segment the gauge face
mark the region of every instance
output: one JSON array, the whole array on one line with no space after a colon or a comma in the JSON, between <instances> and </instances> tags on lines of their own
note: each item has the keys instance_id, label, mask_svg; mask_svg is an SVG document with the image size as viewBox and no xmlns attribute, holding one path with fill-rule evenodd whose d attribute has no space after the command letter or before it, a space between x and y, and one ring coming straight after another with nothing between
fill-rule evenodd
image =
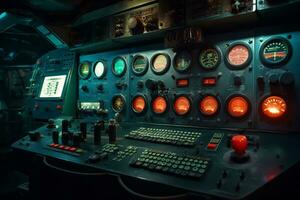
<instances>
[{"instance_id":1,"label":"gauge face","mask_svg":"<svg viewBox=\"0 0 300 200\"><path fill-rule=\"evenodd\" d=\"M229 50L227 56L227 60L231 67L235 68L239 68L244 67L247 65L251 58L251 55L250 48L243 44L236 44L229 48Z\"/></svg>"},{"instance_id":2,"label":"gauge face","mask_svg":"<svg viewBox=\"0 0 300 200\"><path fill-rule=\"evenodd\" d=\"M86 79L90 77L91 73L91 66L90 62L83 62L79 67L78 71L79 75L82 79Z\"/></svg>"},{"instance_id":3,"label":"gauge face","mask_svg":"<svg viewBox=\"0 0 300 200\"><path fill-rule=\"evenodd\" d=\"M114 59L112 67L112 71L115 75L120 77L120 76L124 75L124 74L126 71L126 64L125 60L121 57L118 57Z\"/></svg>"},{"instance_id":4,"label":"gauge face","mask_svg":"<svg viewBox=\"0 0 300 200\"><path fill-rule=\"evenodd\" d=\"M101 61L99 61L95 64L94 69L94 73L97 78L103 78L105 74L106 70L106 68L103 62Z\"/></svg>"},{"instance_id":5,"label":"gauge face","mask_svg":"<svg viewBox=\"0 0 300 200\"><path fill-rule=\"evenodd\" d=\"M279 118L283 116L287 111L287 105L284 99L278 96L269 96L271 97L267 97L262 103L262 113L266 116L270 118Z\"/></svg>"},{"instance_id":6,"label":"gauge face","mask_svg":"<svg viewBox=\"0 0 300 200\"><path fill-rule=\"evenodd\" d=\"M272 39L264 44L260 53L261 53L261 58L263 63L264 62L265 64L276 65L281 64L287 61L290 56L291 52L291 48L289 43L286 39L282 38L275 38L277 39Z\"/></svg>"},{"instance_id":7,"label":"gauge face","mask_svg":"<svg viewBox=\"0 0 300 200\"><path fill-rule=\"evenodd\" d=\"M142 75L146 73L148 68L148 59L146 57L139 55L138 55L133 58L132 68L133 72L137 75Z\"/></svg>"},{"instance_id":8,"label":"gauge face","mask_svg":"<svg viewBox=\"0 0 300 200\"><path fill-rule=\"evenodd\" d=\"M207 96L203 98L200 103L199 108L202 114L206 116L212 116L216 114L219 109L219 103L216 97L212 96Z\"/></svg>"},{"instance_id":9,"label":"gauge face","mask_svg":"<svg viewBox=\"0 0 300 200\"><path fill-rule=\"evenodd\" d=\"M189 112L191 108L191 104L190 100L186 97L185 96L181 96L177 98L176 99L173 105L174 110L177 115L185 115Z\"/></svg>"},{"instance_id":10,"label":"gauge face","mask_svg":"<svg viewBox=\"0 0 300 200\"><path fill-rule=\"evenodd\" d=\"M142 96L137 96L133 99L132 104L132 108L134 112L139 114L144 112L146 109L146 101L144 97Z\"/></svg>"},{"instance_id":11,"label":"gauge face","mask_svg":"<svg viewBox=\"0 0 300 200\"><path fill-rule=\"evenodd\" d=\"M152 63L151 67L154 73L158 74L162 74L166 72L169 68L170 64L170 59L168 55L166 54L156 54L152 59L152 60L151 64Z\"/></svg>"},{"instance_id":12,"label":"gauge face","mask_svg":"<svg viewBox=\"0 0 300 200\"><path fill-rule=\"evenodd\" d=\"M167 102L165 98L161 96L159 96L155 98L152 103L152 109L155 114L162 114L166 111L167 107Z\"/></svg>"},{"instance_id":13,"label":"gauge face","mask_svg":"<svg viewBox=\"0 0 300 200\"><path fill-rule=\"evenodd\" d=\"M188 52L184 51L177 53L174 59L174 67L176 71L181 72L185 72L190 69L191 64L192 60L191 56Z\"/></svg>"},{"instance_id":14,"label":"gauge face","mask_svg":"<svg viewBox=\"0 0 300 200\"><path fill-rule=\"evenodd\" d=\"M124 96L120 95L117 95L113 97L112 100L112 107L115 112L121 112L124 108L126 103L125 100Z\"/></svg>"},{"instance_id":15,"label":"gauge face","mask_svg":"<svg viewBox=\"0 0 300 200\"><path fill-rule=\"evenodd\" d=\"M199 62L202 67L207 70L211 70L216 68L218 65L220 61L220 55L217 49L213 48L206 48L200 52L199 58Z\"/></svg>"},{"instance_id":16,"label":"gauge face","mask_svg":"<svg viewBox=\"0 0 300 200\"><path fill-rule=\"evenodd\" d=\"M227 105L227 109L230 116L237 118L241 118L247 115L249 110L249 105L248 100L244 97L240 96L236 96L232 98L231 98L228 103Z\"/></svg>"}]
</instances>

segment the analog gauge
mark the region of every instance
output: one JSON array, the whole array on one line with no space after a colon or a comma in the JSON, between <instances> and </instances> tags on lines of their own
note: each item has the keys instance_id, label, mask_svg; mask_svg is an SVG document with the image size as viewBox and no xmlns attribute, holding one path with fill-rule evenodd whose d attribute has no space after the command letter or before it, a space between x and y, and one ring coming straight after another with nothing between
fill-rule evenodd
<instances>
[{"instance_id":1,"label":"analog gauge","mask_svg":"<svg viewBox=\"0 0 300 200\"><path fill-rule=\"evenodd\" d=\"M216 68L219 65L221 58L219 51L215 48L208 48L201 50L199 56L199 63L204 69L208 70L212 70Z\"/></svg>"},{"instance_id":2,"label":"analog gauge","mask_svg":"<svg viewBox=\"0 0 300 200\"><path fill-rule=\"evenodd\" d=\"M227 104L227 110L230 116L234 117L235 118L240 118L245 117L248 113L250 109L248 108L250 107L249 102L245 97L241 96L235 96L231 98L230 98Z\"/></svg>"},{"instance_id":3,"label":"analog gauge","mask_svg":"<svg viewBox=\"0 0 300 200\"><path fill-rule=\"evenodd\" d=\"M270 118L278 118L282 117L285 114L287 110L287 106L286 101L282 98L278 96L270 96L265 99L264 100L261 105L262 113L266 116Z\"/></svg>"},{"instance_id":4,"label":"analog gauge","mask_svg":"<svg viewBox=\"0 0 300 200\"><path fill-rule=\"evenodd\" d=\"M82 62L84 63L80 64L78 71L79 77L83 79L88 79L90 77L91 73L91 63L89 62Z\"/></svg>"},{"instance_id":5,"label":"analog gauge","mask_svg":"<svg viewBox=\"0 0 300 200\"><path fill-rule=\"evenodd\" d=\"M126 64L125 60L121 57L118 57L113 60L112 69L113 74L119 77L124 75L126 71Z\"/></svg>"},{"instance_id":6,"label":"analog gauge","mask_svg":"<svg viewBox=\"0 0 300 200\"><path fill-rule=\"evenodd\" d=\"M113 97L112 100L112 107L115 112L119 112L123 111L124 108L126 103L125 98L123 95L117 95Z\"/></svg>"},{"instance_id":7,"label":"analog gauge","mask_svg":"<svg viewBox=\"0 0 300 200\"><path fill-rule=\"evenodd\" d=\"M106 72L106 68L103 62L102 61L98 61L98 63L97 61L94 67L94 73L97 78L103 78Z\"/></svg>"},{"instance_id":8,"label":"analog gauge","mask_svg":"<svg viewBox=\"0 0 300 200\"><path fill-rule=\"evenodd\" d=\"M212 116L216 114L218 112L219 108L219 103L216 97L214 96L209 95L209 96L204 97L200 102L199 108L202 114L206 116Z\"/></svg>"},{"instance_id":9,"label":"analog gauge","mask_svg":"<svg viewBox=\"0 0 300 200\"><path fill-rule=\"evenodd\" d=\"M260 56L263 63L269 65L277 65L282 64L287 62L291 54L291 48L290 44L286 39L282 38L276 38L269 40L264 44L263 45L260 51Z\"/></svg>"},{"instance_id":10,"label":"analog gauge","mask_svg":"<svg viewBox=\"0 0 300 200\"><path fill-rule=\"evenodd\" d=\"M170 64L170 57L166 54L159 53L161 54L157 54L152 57L151 63L151 67L154 73L157 74L162 74L169 70Z\"/></svg>"},{"instance_id":11,"label":"analog gauge","mask_svg":"<svg viewBox=\"0 0 300 200\"><path fill-rule=\"evenodd\" d=\"M132 101L132 108L135 113L139 114L145 112L146 108L146 100L144 96L140 95L136 96Z\"/></svg>"},{"instance_id":12,"label":"analog gauge","mask_svg":"<svg viewBox=\"0 0 300 200\"><path fill-rule=\"evenodd\" d=\"M177 115L185 115L190 111L191 107L191 103L189 99L185 96L181 96L177 98L176 99L173 105L174 110Z\"/></svg>"},{"instance_id":13,"label":"analog gauge","mask_svg":"<svg viewBox=\"0 0 300 200\"><path fill-rule=\"evenodd\" d=\"M245 44L235 44L230 47L229 48L228 50L226 59L228 64L229 64L232 69L240 69L247 66L249 63L251 59L251 52L250 47L249 47Z\"/></svg>"},{"instance_id":14,"label":"analog gauge","mask_svg":"<svg viewBox=\"0 0 300 200\"><path fill-rule=\"evenodd\" d=\"M152 102L152 109L155 114L161 114L165 113L165 112L167 109L167 101L164 97L160 96L156 97Z\"/></svg>"},{"instance_id":15,"label":"analog gauge","mask_svg":"<svg viewBox=\"0 0 300 200\"><path fill-rule=\"evenodd\" d=\"M148 69L148 59L145 57L141 55L137 55L135 56L134 56L132 64L132 69L134 73L134 74L138 75L142 75L146 73Z\"/></svg>"},{"instance_id":16,"label":"analog gauge","mask_svg":"<svg viewBox=\"0 0 300 200\"><path fill-rule=\"evenodd\" d=\"M186 51L182 51L182 52L177 53L174 59L174 67L176 71L181 72L185 72L190 69L192 61L192 58L190 54Z\"/></svg>"}]
</instances>

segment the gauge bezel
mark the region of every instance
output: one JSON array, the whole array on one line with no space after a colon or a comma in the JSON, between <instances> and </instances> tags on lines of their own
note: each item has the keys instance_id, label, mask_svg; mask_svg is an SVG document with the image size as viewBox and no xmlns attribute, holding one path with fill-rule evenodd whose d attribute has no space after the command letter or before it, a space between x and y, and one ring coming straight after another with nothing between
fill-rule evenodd
<instances>
[{"instance_id":1,"label":"gauge bezel","mask_svg":"<svg viewBox=\"0 0 300 200\"><path fill-rule=\"evenodd\" d=\"M258 105L258 112L263 119L269 122L275 122L283 120L287 118L288 116L289 104L288 99L283 97L281 93L281 95L276 93L271 93L264 95L261 99L259 104ZM263 112L262 108L263 102L268 98L272 96L277 96L281 98L285 101L286 105L286 110L284 114L279 117L273 118L266 116Z\"/></svg>"},{"instance_id":2,"label":"gauge bezel","mask_svg":"<svg viewBox=\"0 0 300 200\"><path fill-rule=\"evenodd\" d=\"M182 51L178 51L174 57L173 60L173 67L175 70L176 71L179 73L185 73L191 70L192 62L193 62L191 53L189 51L185 50L180 50ZM179 70L176 66L176 60L180 54L184 54L183 53L188 56L188 58L190 61L190 63L187 68L183 70Z\"/></svg>"},{"instance_id":3,"label":"gauge bezel","mask_svg":"<svg viewBox=\"0 0 300 200\"><path fill-rule=\"evenodd\" d=\"M198 110L201 114L201 115L205 117L210 118L214 117L218 115L221 109L221 103L220 99L217 95L209 93L204 95L199 99L198 104ZM201 109L201 102L202 102L204 98L209 97L209 96L214 97L216 100L218 104L218 108L217 108L216 112L211 115L207 115L202 112Z\"/></svg>"},{"instance_id":4,"label":"gauge bezel","mask_svg":"<svg viewBox=\"0 0 300 200\"><path fill-rule=\"evenodd\" d=\"M107 70L107 65L105 61L103 60L99 60L95 62L93 67L93 71L94 75L97 79L101 79L104 78L105 74L106 76ZM100 61L103 65L104 69L104 70L101 76L98 77L96 74L95 70L97 65Z\"/></svg>"},{"instance_id":5,"label":"gauge bezel","mask_svg":"<svg viewBox=\"0 0 300 200\"><path fill-rule=\"evenodd\" d=\"M225 62L228 68L232 70L240 70L245 68L250 65L250 64L252 60L253 54L251 48L247 43L239 41L240 42L235 42L231 43L229 47L227 48L226 53L224 59L225 57ZM232 49L236 46L239 46L237 45L241 45L245 47L246 47L249 53L249 55L247 59L243 64L239 65L235 65L231 64L230 60L229 59L229 54Z\"/></svg>"},{"instance_id":6,"label":"gauge bezel","mask_svg":"<svg viewBox=\"0 0 300 200\"><path fill-rule=\"evenodd\" d=\"M117 94L113 96L111 100L111 106L114 112L115 111L116 113L120 113L125 110L123 109L125 108L127 104L125 96L121 94ZM114 102L117 97L121 97L123 99L124 103L124 105L120 111L119 109L119 111L114 108Z\"/></svg>"},{"instance_id":7,"label":"gauge bezel","mask_svg":"<svg viewBox=\"0 0 300 200\"><path fill-rule=\"evenodd\" d=\"M282 67L282 65L286 64L290 60L293 51L292 46L288 39L284 38L285 37L281 37L277 36L279 37L272 37L266 40L261 46L259 52L259 56L262 63L268 67L274 68L278 68ZM280 41L284 41L284 43L286 43L288 47L288 53L286 57L281 61L274 63L275 62L271 62L264 58L263 53L264 55L264 50L268 44L269 44L273 41L277 41L276 40Z\"/></svg>"},{"instance_id":8,"label":"gauge bezel","mask_svg":"<svg viewBox=\"0 0 300 200\"><path fill-rule=\"evenodd\" d=\"M139 54L135 55L132 59L131 68L133 73L138 76L141 76L147 73L149 66L149 61L147 57L141 54ZM138 58L141 57L145 60L146 64L146 66L142 72L138 72L135 70L134 69L134 64L137 59Z\"/></svg>"},{"instance_id":9,"label":"gauge bezel","mask_svg":"<svg viewBox=\"0 0 300 200\"><path fill-rule=\"evenodd\" d=\"M86 80L90 78L92 73L92 68L91 70L92 64L90 61L82 61L79 65L78 70L78 74L81 79ZM81 71L80 73L81 67L84 63L85 65L87 63L89 67L89 72L87 76L82 76Z\"/></svg>"},{"instance_id":10,"label":"gauge bezel","mask_svg":"<svg viewBox=\"0 0 300 200\"><path fill-rule=\"evenodd\" d=\"M249 99L246 95L238 93L237 94L233 94L227 97L225 107L226 112L228 115L230 117L234 119L242 120L247 119L250 115L252 108L252 107L251 103ZM247 101L248 105L248 109L247 111L243 116L237 117L231 115L228 109L229 103L231 99L232 99L236 97L241 97L245 99Z\"/></svg>"},{"instance_id":11,"label":"gauge bezel","mask_svg":"<svg viewBox=\"0 0 300 200\"><path fill-rule=\"evenodd\" d=\"M134 113L138 115L142 115L146 113L148 109L148 101L145 95L141 94L138 94L134 96L131 101L131 108ZM134 109L133 105L133 101L137 98L139 97L142 97L143 98L145 102L145 106L144 110L141 111L143 112L138 112Z\"/></svg>"},{"instance_id":12,"label":"gauge bezel","mask_svg":"<svg viewBox=\"0 0 300 200\"><path fill-rule=\"evenodd\" d=\"M152 113L159 116L159 115L163 115L163 114L167 113L167 112L169 109L169 101L167 96L162 95L159 95L155 96L155 97L151 99L151 109ZM159 97L161 97L165 99L166 103L166 108L164 112L160 113L156 113L153 108L153 104L155 99Z\"/></svg>"},{"instance_id":13,"label":"gauge bezel","mask_svg":"<svg viewBox=\"0 0 300 200\"><path fill-rule=\"evenodd\" d=\"M209 71L213 71L217 69L221 62L222 56L222 54L220 48L216 45L205 45L203 48L202 47L198 53L197 59L198 63L203 70ZM208 49L213 49L217 52L218 56L218 60L216 64L217 65L213 65L215 66L211 68L206 68L202 65L200 60L201 54L204 51Z\"/></svg>"},{"instance_id":14,"label":"gauge bezel","mask_svg":"<svg viewBox=\"0 0 300 200\"><path fill-rule=\"evenodd\" d=\"M160 75L164 74L168 71L170 67L171 61L169 54L162 52L158 52L154 54L151 58L151 70L152 70L154 74ZM167 64L164 70L160 71L156 71L153 64L154 61L157 56L158 56L161 55L165 56L167 60Z\"/></svg>"},{"instance_id":15,"label":"gauge bezel","mask_svg":"<svg viewBox=\"0 0 300 200\"><path fill-rule=\"evenodd\" d=\"M180 94L176 95L176 96L173 101L172 107L173 111L176 115L181 117L186 116L190 113L191 113L192 109L193 109L192 100L189 95L185 94ZM184 114L179 114L177 113L175 108L175 104L178 99L179 98L181 97L186 97L184 98L188 99L190 106L189 110Z\"/></svg>"},{"instance_id":16,"label":"gauge bezel","mask_svg":"<svg viewBox=\"0 0 300 200\"><path fill-rule=\"evenodd\" d=\"M117 77L121 77L126 73L127 69L127 63L125 58L121 56L118 56L114 58L112 62L111 69L112 69L112 73ZM121 74L118 74L116 73L114 68L115 64L115 62L119 59L123 60L125 65L124 68L124 69Z\"/></svg>"}]
</instances>

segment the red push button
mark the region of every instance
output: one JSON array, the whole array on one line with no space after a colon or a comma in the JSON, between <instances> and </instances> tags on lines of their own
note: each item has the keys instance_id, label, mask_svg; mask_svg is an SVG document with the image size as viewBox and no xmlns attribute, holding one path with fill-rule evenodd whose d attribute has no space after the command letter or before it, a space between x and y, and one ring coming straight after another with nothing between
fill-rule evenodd
<instances>
[{"instance_id":1,"label":"red push button","mask_svg":"<svg viewBox=\"0 0 300 200\"><path fill-rule=\"evenodd\" d=\"M63 145L59 145L58 148L63 149L66 147Z\"/></svg>"},{"instance_id":2,"label":"red push button","mask_svg":"<svg viewBox=\"0 0 300 200\"><path fill-rule=\"evenodd\" d=\"M207 145L207 148L212 150L216 149L217 145L218 144L210 143Z\"/></svg>"},{"instance_id":3,"label":"red push button","mask_svg":"<svg viewBox=\"0 0 300 200\"><path fill-rule=\"evenodd\" d=\"M60 105L56 105L56 109L58 110L62 110L62 106Z\"/></svg>"},{"instance_id":4,"label":"red push button","mask_svg":"<svg viewBox=\"0 0 300 200\"><path fill-rule=\"evenodd\" d=\"M241 155L245 154L248 144L248 141L246 136L244 135L236 135L232 137L231 142L231 146L237 154Z\"/></svg>"},{"instance_id":5,"label":"red push button","mask_svg":"<svg viewBox=\"0 0 300 200\"><path fill-rule=\"evenodd\" d=\"M71 147L69 150L69 151L74 152L77 150L75 147Z\"/></svg>"}]
</instances>

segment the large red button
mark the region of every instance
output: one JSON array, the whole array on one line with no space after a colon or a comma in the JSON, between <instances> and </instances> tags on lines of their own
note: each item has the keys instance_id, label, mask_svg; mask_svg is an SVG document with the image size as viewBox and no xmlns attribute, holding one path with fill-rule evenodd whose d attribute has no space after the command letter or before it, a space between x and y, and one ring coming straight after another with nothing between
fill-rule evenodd
<instances>
[{"instance_id":1,"label":"large red button","mask_svg":"<svg viewBox=\"0 0 300 200\"><path fill-rule=\"evenodd\" d=\"M234 150L237 154L242 155L244 154L246 150L248 145L248 141L246 136L242 135L236 135L232 137L231 141L231 145Z\"/></svg>"}]
</instances>

